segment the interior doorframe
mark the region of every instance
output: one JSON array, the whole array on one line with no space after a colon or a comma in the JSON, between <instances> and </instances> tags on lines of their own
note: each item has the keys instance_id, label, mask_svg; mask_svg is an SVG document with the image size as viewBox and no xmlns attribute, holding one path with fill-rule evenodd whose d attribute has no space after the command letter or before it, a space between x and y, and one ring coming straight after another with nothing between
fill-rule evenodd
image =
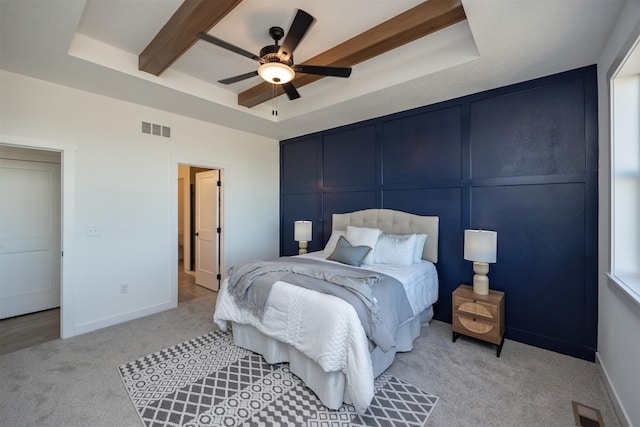
<instances>
[{"instance_id":1,"label":"interior doorframe","mask_svg":"<svg viewBox=\"0 0 640 427\"><path fill-rule=\"evenodd\" d=\"M75 258L74 232L75 216L75 153L77 149L76 145L62 142L36 139L0 133L0 143L21 148L54 151L60 152L61 156L60 168L61 172L61 231L60 284L60 335L63 339L71 337L77 334L75 328L75 302L74 298L75 292L74 272Z\"/></svg>"},{"instance_id":2,"label":"interior doorframe","mask_svg":"<svg viewBox=\"0 0 640 427\"><path fill-rule=\"evenodd\" d=\"M171 222L170 233L171 275L172 279L171 284L171 305L177 308L178 300L178 192L178 167L181 165L210 169L216 169L220 171L220 179L223 183L220 192L220 202L219 211L221 232L219 249L220 271L221 275L225 271L224 267L225 227L225 194L224 187L228 184L230 168L229 165L219 162L213 159L195 158L176 156L171 158L171 187Z\"/></svg>"}]
</instances>

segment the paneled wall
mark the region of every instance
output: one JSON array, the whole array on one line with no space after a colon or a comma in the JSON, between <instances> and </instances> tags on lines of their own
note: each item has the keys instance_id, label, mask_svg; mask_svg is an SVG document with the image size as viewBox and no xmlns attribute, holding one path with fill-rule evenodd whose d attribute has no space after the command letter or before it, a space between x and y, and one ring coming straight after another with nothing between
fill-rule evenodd
<instances>
[{"instance_id":1,"label":"paneled wall","mask_svg":"<svg viewBox=\"0 0 640 427\"><path fill-rule=\"evenodd\" d=\"M470 283L473 274L471 263L463 259L463 235L466 228L494 230L498 232L498 256L489 273L491 289L506 291L506 337L588 360L594 360L597 338L597 104L596 67L591 66L543 78L281 142L281 255L295 254L298 246L293 240L293 221L300 219L313 220L313 239L309 244L310 250L321 250L331 233L331 214L370 208L395 209L421 215L438 215L440 219L439 275L440 295L435 308L435 319L451 322L451 293L460 283Z\"/></svg>"}]
</instances>

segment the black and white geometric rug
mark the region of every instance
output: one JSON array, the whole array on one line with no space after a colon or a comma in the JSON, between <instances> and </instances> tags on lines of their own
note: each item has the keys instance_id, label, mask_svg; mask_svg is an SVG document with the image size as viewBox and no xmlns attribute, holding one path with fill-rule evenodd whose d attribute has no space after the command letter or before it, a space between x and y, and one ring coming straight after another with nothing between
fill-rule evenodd
<instances>
[{"instance_id":1,"label":"black and white geometric rug","mask_svg":"<svg viewBox=\"0 0 640 427\"><path fill-rule=\"evenodd\" d=\"M118 368L124 384L144 425L149 426L306 426L424 426L439 398L390 375L382 374L375 382L375 397L364 415L358 415L353 406L344 404L339 410L328 410L302 381L290 372L286 363L272 365L265 362L262 356L234 345L231 334L217 331L207 334L125 364Z\"/></svg>"}]
</instances>

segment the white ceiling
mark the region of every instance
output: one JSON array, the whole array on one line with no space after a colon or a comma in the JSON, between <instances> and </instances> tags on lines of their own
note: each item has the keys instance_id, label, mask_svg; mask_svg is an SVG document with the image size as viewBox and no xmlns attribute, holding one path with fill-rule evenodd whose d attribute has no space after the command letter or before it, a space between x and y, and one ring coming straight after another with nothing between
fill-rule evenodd
<instances>
[{"instance_id":1,"label":"white ceiling","mask_svg":"<svg viewBox=\"0 0 640 427\"><path fill-rule=\"evenodd\" d=\"M137 70L138 56L180 5L181 0L0 0L0 65L2 69L278 139L284 139L441 101L596 63L624 0L462 0L467 20L355 66L350 79L326 78L298 89L302 98L291 102L284 96L278 98L278 117L271 116L271 101L250 109L237 105L237 94L260 82L258 76L232 85L220 85L216 80L255 70L257 63L202 41L198 42L166 71L158 77ZM245 0L211 30L210 34L257 54L261 47L272 43L267 30L272 26L281 26L287 31L297 8L308 12L317 19L294 53L296 63L300 63L418 4L423 0Z\"/></svg>"}]
</instances>

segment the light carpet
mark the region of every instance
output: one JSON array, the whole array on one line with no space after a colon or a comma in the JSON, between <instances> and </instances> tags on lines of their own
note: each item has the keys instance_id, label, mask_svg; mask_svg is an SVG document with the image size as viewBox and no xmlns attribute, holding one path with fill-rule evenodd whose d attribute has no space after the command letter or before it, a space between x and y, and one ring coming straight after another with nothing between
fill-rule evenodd
<instances>
[{"instance_id":1,"label":"light carpet","mask_svg":"<svg viewBox=\"0 0 640 427\"><path fill-rule=\"evenodd\" d=\"M286 363L272 365L265 362L262 356L234 345L231 334L217 331L204 335L122 365L118 369L126 389L143 423L148 426L223 426L250 425L309 426L424 426L438 401L438 397L420 390L408 383L385 373L375 380L375 398L365 413L359 416L352 405L345 404L338 410L328 410L302 381L290 372Z\"/></svg>"}]
</instances>

